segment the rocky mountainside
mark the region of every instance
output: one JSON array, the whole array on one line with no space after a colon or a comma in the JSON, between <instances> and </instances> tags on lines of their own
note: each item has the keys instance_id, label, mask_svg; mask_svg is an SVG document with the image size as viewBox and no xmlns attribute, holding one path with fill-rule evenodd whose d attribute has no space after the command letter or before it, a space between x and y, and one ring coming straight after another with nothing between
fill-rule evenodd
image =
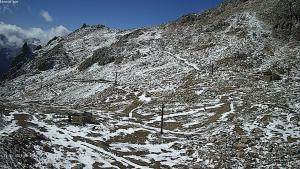
<instances>
[{"instance_id":1,"label":"rocky mountainside","mask_svg":"<svg viewBox=\"0 0 300 169\"><path fill-rule=\"evenodd\" d=\"M40 49L33 52L35 57L17 69L24 73L3 82L0 88L2 123L0 127L0 164L6 168L24 167L49 168L195 168L261 168L266 167L299 168L300 136L300 41L300 3L296 0L231 0L203 13L186 15L172 22L155 27L127 30L110 29L102 25L85 26L64 37L56 37ZM160 135L161 106L164 105L164 132ZM94 118L86 121L86 114L91 114Z\"/></svg>"},{"instance_id":2,"label":"rocky mountainside","mask_svg":"<svg viewBox=\"0 0 300 169\"><path fill-rule=\"evenodd\" d=\"M15 52L19 49L5 48L1 47L0 50L0 61L1 65L0 70L0 80L4 79L5 73L7 73L9 71L11 62L12 62L11 54L14 55L16 55L17 52Z\"/></svg>"},{"instance_id":3,"label":"rocky mountainside","mask_svg":"<svg viewBox=\"0 0 300 169\"><path fill-rule=\"evenodd\" d=\"M22 46L18 46L17 44L9 42L8 38L4 35L0 34L0 80L5 79L6 76L9 76L6 78L10 79L16 77L11 74L13 72L9 72L10 69L13 69L17 70L20 68L14 68L15 66L16 65L11 65L14 61L17 56L21 54L22 50ZM26 39L23 39L24 43L28 44L28 45L32 51L33 50L42 43L41 42L41 41L35 38L30 38Z\"/></svg>"}]
</instances>

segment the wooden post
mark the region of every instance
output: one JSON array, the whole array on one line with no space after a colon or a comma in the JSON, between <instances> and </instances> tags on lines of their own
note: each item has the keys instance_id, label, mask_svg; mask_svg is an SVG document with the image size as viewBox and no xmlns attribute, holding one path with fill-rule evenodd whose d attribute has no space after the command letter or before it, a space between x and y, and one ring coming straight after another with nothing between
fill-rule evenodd
<instances>
[{"instance_id":1,"label":"wooden post","mask_svg":"<svg viewBox=\"0 0 300 169\"><path fill-rule=\"evenodd\" d=\"M117 85L118 72L115 72L115 80L114 84Z\"/></svg>"},{"instance_id":2,"label":"wooden post","mask_svg":"<svg viewBox=\"0 0 300 169\"><path fill-rule=\"evenodd\" d=\"M155 161L155 167L153 168L158 169L162 168L161 167L161 165L160 161Z\"/></svg>"},{"instance_id":3,"label":"wooden post","mask_svg":"<svg viewBox=\"0 0 300 169\"><path fill-rule=\"evenodd\" d=\"M270 81L273 81L273 71L270 78Z\"/></svg>"},{"instance_id":4,"label":"wooden post","mask_svg":"<svg viewBox=\"0 0 300 169\"><path fill-rule=\"evenodd\" d=\"M163 134L163 118L164 108L164 104L162 104L161 115L161 132L159 133Z\"/></svg>"},{"instance_id":5,"label":"wooden post","mask_svg":"<svg viewBox=\"0 0 300 169\"><path fill-rule=\"evenodd\" d=\"M71 123L72 122L72 118L70 113L68 113L68 122Z\"/></svg>"},{"instance_id":6,"label":"wooden post","mask_svg":"<svg viewBox=\"0 0 300 169\"><path fill-rule=\"evenodd\" d=\"M211 67L211 73L213 76L214 72L214 64L212 62Z\"/></svg>"},{"instance_id":7,"label":"wooden post","mask_svg":"<svg viewBox=\"0 0 300 169\"><path fill-rule=\"evenodd\" d=\"M43 86L42 81L42 77L40 77L40 84L41 84L40 88L42 89Z\"/></svg>"}]
</instances>

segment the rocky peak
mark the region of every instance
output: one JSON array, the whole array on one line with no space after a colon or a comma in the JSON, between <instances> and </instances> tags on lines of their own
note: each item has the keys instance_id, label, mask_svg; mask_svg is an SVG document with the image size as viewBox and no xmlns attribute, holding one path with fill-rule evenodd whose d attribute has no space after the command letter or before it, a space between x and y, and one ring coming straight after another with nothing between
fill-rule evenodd
<instances>
[{"instance_id":1,"label":"rocky peak","mask_svg":"<svg viewBox=\"0 0 300 169\"><path fill-rule=\"evenodd\" d=\"M26 55L27 56L31 55L32 52L27 43L26 41L23 45L21 50L22 54Z\"/></svg>"},{"instance_id":2,"label":"rocky peak","mask_svg":"<svg viewBox=\"0 0 300 169\"><path fill-rule=\"evenodd\" d=\"M27 43L26 41L21 48L21 53L15 57L13 61L12 60L11 68L8 74L8 78L11 79L16 77L22 74L23 74L21 68L24 64L28 62L34 58L33 55L32 50Z\"/></svg>"}]
</instances>

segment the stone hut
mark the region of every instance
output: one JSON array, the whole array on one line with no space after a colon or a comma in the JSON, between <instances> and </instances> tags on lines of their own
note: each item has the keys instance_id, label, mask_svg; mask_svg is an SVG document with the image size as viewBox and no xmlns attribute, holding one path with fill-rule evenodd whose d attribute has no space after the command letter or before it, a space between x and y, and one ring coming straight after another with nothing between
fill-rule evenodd
<instances>
[{"instance_id":1,"label":"stone hut","mask_svg":"<svg viewBox=\"0 0 300 169\"><path fill-rule=\"evenodd\" d=\"M84 112L82 116L82 120L84 124L87 123L92 123L92 113L88 112Z\"/></svg>"},{"instance_id":2,"label":"stone hut","mask_svg":"<svg viewBox=\"0 0 300 169\"><path fill-rule=\"evenodd\" d=\"M76 113L72 114L68 114L68 119L69 123L75 124L77 125L88 124L93 123L93 119L91 118L93 118L92 113L88 112L83 112L85 113L80 114L82 113L78 114L79 113L74 114Z\"/></svg>"}]
</instances>

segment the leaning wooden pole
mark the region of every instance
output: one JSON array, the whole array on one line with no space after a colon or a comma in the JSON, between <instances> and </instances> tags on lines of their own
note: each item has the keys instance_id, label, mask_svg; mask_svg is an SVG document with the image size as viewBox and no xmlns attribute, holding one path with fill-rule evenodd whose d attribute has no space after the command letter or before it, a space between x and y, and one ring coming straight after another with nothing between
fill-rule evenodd
<instances>
[{"instance_id":1,"label":"leaning wooden pole","mask_svg":"<svg viewBox=\"0 0 300 169\"><path fill-rule=\"evenodd\" d=\"M164 104L162 104L161 115L161 129L160 133L163 134L163 120L164 108Z\"/></svg>"}]
</instances>

